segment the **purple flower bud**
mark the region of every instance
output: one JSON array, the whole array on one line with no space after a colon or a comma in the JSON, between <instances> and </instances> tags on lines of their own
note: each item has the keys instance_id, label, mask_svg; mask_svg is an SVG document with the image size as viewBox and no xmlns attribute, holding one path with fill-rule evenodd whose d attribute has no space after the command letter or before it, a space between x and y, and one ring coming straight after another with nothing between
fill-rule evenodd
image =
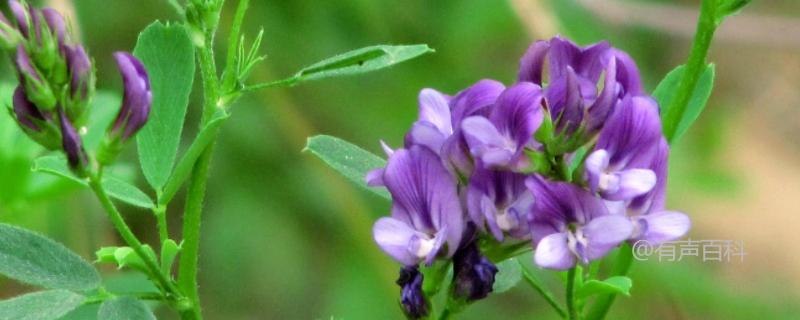
<instances>
[{"instance_id":1,"label":"purple flower bud","mask_svg":"<svg viewBox=\"0 0 800 320\"><path fill-rule=\"evenodd\" d=\"M24 47L21 45L17 47L16 60L15 59L17 70L22 82L27 76L37 81L41 81L42 79L32 63L30 57Z\"/></svg>"},{"instance_id":2,"label":"purple flower bud","mask_svg":"<svg viewBox=\"0 0 800 320\"><path fill-rule=\"evenodd\" d=\"M485 298L493 290L493 286L498 269L495 265L479 252L476 242L472 241L471 243L457 251L453 258L453 268L454 272L453 285L453 296L458 299L463 299L469 302L479 300Z\"/></svg>"},{"instance_id":3,"label":"purple flower bud","mask_svg":"<svg viewBox=\"0 0 800 320\"><path fill-rule=\"evenodd\" d=\"M422 287L424 277L422 273L420 273L417 266L405 266L400 271L400 276L396 283L401 287L401 297L400 301L404 312L409 319L420 319L425 317L428 315L430 307L429 303L424 294Z\"/></svg>"},{"instance_id":4,"label":"purple flower bud","mask_svg":"<svg viewBox=\"0 0 800 320\"><path fill-rule=\"evenodd\" d=\"M42 17L44 17L45 21L51 32L57 36L60 43L63 44L65 40L66 32L66 26L64 18L59 12L54 9L50 8L45 8L41 10Z\"/></svg>"},{"instance_id":5,"label":"purple flower bud","mask_svg":"<svg viewBox=\"0 0 800 320\"><path fill-rule=\"evenodd\" d=\"M9 0L9 6L14 17L17 25L18 29L23 36L27 38L30 30L29 23L36 16L32 14L31 9L26 5L21 4L18 0Z\"/></svg>"},{"instance_id":6,"label":"purple flower bud","mask_svg":"<svg viewBox=\"0 0 800 320\"><path fill-rule=\"evenodd\" d=\"M70 75L70 89L73 100L86 100L93 84L93 79L91 62L83 47L79 45L73 47L65 46L67 65Z\"/></svg>"},{"instance_id":7,"label":"purple flower bud","mask_svg":"<svg viewBox=\"0 0 800 320\"><path fill-rule=\"evenodd\" d=\"M25 94L24 89L20 86L18 86L15 91L13 97L13 110L19 122L30 129L35 131L39 131L42 129L33 120L45 121L44 117L37 107L33 103L29 101Z\"/></svg>"},{"instance_id":8,"label":"purple flower bud","mask_svg":"<svg viewBox=\"0 0 800 320\"><path fill-rule=\"evenodd\" d=\"M80 169L85 167L88 163L88 157L82 145L82 141L80 136L67 118L66 114L63 112L59 112L60 126L62 137L62 147L67 156L68 162L72 169Z\"/></svg>"},{"instance_id":9,"label":"purple flower bud","mask_svg":"<svg viewBox=\"0 0 800 320\"><path fill-rule=\"evenodd\" d=\"M119 137L123 140L127 140L146 124L149 114L152 102L152 94L149 79L144 66L139 60L129 53L123 52L117 52L114 55L123 79L124 89L124 97L120 111L116 119L112 125L111 134Z\"/></svg>"},{"instance_id":10,"label":"purple flower bud","mask_svg":"<svg viewBox=\"0 0 800 320\"><path fill-rule=\"evenodd\" d=\"M640 95L642 91L638 70L630 57L622 51L612 48L604 41L584 47L580 47L568 40L559 37L555 37L548 41L538 41L531 46L521 60L520 65L519 81L529 81L540 85L549 84L545 89L546 105L556 128L556 133L569 135L578 132L589 137L597 132L611 113L618 100L627 94ZM550 79L544 79L546 69ZM598 87L602 87L602 91L598 93ZM599 83L602 76L604 81Z\"/></svg>"}]
</instances>

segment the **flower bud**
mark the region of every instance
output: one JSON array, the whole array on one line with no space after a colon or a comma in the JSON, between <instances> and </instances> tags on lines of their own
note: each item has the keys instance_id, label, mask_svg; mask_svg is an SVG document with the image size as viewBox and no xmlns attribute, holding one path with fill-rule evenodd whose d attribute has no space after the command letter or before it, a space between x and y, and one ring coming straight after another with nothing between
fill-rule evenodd
<instances>
[{"instance_id":1,"label":"flower bud","mask_svg":"<svg viewBox=\"0 0 800 320\"><path fill-rule=\"evenodd\" d=\"M11 49L17 46L21 36L13 24L10 23L2 13L0 13L0 49Z\"/></svg>"},{"instance_id":2,"label":"flower bud","mask_svg":"<svg viewBox=\"0 0 800 320\"><path fill-rule=\"evenodd\" d=\"M453 259L454 263L453 294L454 298L463 300L470 302L485 298L493 289L496 274L498 270L496 266L484 256L480 253L475 241L462 248L455 254Z\"/></svg>"},{"instance_id":3,"label":"flower bud","mask_svg":"<svg viewBox=\"0 0 800 320\"><path fill-rule=\"evenodd\" d=\"M31 9L27 4L23 4L16 0L9 0L9 6L11 11L15 19L17 27L23 37L28 38L30 33L32 29L31 24L36 17L32 14Z\"/></svg>"},{"instance_id":4,"label":"flower bud","mask_svg":"<svg viewBox=\"0 0 800 320\"><path fill-rule=\"evenodd\" d=\"M98 155L98 159L101 164L107 164L113 161L126 141L140 130L147 122L152 102L152 94L148 76L143 64L131 54L124 52L118 52L114 55L123 79L124 93L122 105L116 119L108 130L108 134Z\"/></svg>"},{"instance_id":5,"label":"flower bud","mask_svg":"<svg viewBox=\"0 0 800 320\"><path fill-rule=\"evenodd\" d=\"M16 65L20 80L24 87L29 100L33 102L37 106L47 111L53 110L56 105L56 97L46 80L41 75L37 68L32 63L30 57L23 46L17 46Z\"/></svg>"},{"instance_id":6,"label":"flower bud","mask_svg":"<svg viewBox=\"0 0 800 320\"><path fill-rule=\"evenodd\" d=\"M35 105L29 101L25 95L24 91L21 87L17 87L13 96L13 110L19 123L31 130L38 132L43 130L37 122L41 121L45 121L45 118Z\"/></svg>"},{"instance_id":7,"label":"flower bud","mask_svg":"<svg viewBox=\"0 0 800 320\"><path fill-rule=\"evenodd\" d=\"M128 139L141 129L147 122L152 102L152 94L148 75L142 63L131 54L124 52L118 52L114 54L123 79L124 89L124 96L122 106L118 115L112 126L111 134L120 136L123 141Z\"/></svg>"},{"instance_id":8,"label":"flower bud","mask_svg":"<svg viewBox=\"0 0 800 320\"><path fill-rule=\"evenodd\" d=\"M80 136L74 127L67 118L66 114L63 112L59 112L60 127L62 138L62 147L67 157L70 168L79 176L85 176L85 169L88 164L88 157L82 145L82 141Z\"/></svg>"},{"instance_id":9,"label":"flower bud","mask_svg":"<svg viewBox=\"0 0 800 320\"><path fill-rule=\"evenodd\" d=\"M65 46L64 50L66 54L67 67L69 74L69 89L66 95L65 107L70 119L82 119L89 101L94 92L95 78L90 59L82 46L78 45L74 47Z\"/></svg>"},{"instance_id":10,"label":"flower bud","mask_svg":"<svg viewBox=\"0 0 800 320\"><path fill-rule=\"evenodd\" d=\"M63 16L59 12L54 9L50 8L45 8L41 10L42 17L43 16L48 27L51 33L57 36L59 43L64 44L66 35L66 24Z\"/></svg>"},{"instance_id":11,"label":"flower bud","mask_svg":"<svg viewBox=\"0 0 800 320\"><path fill-rule=\"evenodd\" d=\"M425 317L429 314L430 305L422 290L423 278L424 278L422 273L420 273L417 266L405 266L400 271L400 276L396 283L401 287L401 306L406 316L410 319L420 319Z\"/></svg>"}]
</instances>

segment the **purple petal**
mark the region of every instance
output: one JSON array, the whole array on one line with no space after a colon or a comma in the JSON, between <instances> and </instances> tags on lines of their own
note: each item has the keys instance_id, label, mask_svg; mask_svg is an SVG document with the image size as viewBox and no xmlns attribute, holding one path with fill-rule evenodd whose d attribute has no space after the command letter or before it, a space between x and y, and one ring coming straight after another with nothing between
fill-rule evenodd
<instances>
[{"instance_id":1,"label":"purple petal","mask_svg":"<svg viewBox=\"0 0 800 320\"><path fill-rule=\"evenodd\" d=\"M447 137L447 135L440 130L436 125L426 121L416 121L410 130L407 137L407 145L421 145L426 147L438 154L440 153L443 144Z\"/></svg>"},{"instance_id":2,"label":"purple petal","mask_svg":"<svg viewBox=\"0 0 800 320\"><path fill-rule=\"evenodd\" d=\"M630 209L635 214L642 214L662 210L665 208L665 201L668 165L669 145L663 137L659 142L654 155L652 161L648 167L655 173L657 181L653 189L648 193L633 199L630 204Z\"/></svg>"},{"instance_id":3,"label":"purple petal","mask_svg":"<svg viewBox=\"0 0 800 320\"><path fill-rule=\"evenodd\" d=\"M566 76L567 68L572 68L576 65L581 53L581 48L574 43L566 39L559 37L555 37L550 40L551 47L549 56L550 74L550 79L558 79Z\"/></svg>"},{"instance_id":4,"label":"purple petal","mask_svg":"<svg viewBox=\"0 0 800 320\"><path fill-rule=\"evenodd\" d=\"M622 242L629 238L633 231L633 226L629 219L625 217L616 215L608 215L599 217L593 219L581 229L584 237L586 238L587 246L585 250L585 257L589 260L595 260L604 256L611 250Z\"/></svg>"},{"instance_id":5,"label":"purple petal","mask_svg":"<svg viewBox=\"0 0 800 320\"><path fill-rule=\"evenodd\" d=\"M412 238L421 236L418 232L404 222L392 218L384 217L377 220L373 227L373 237L375 241L382 250L397 261L407 266L418 264L421 258L412 253L409 246L411 242Z\"/></svg>"},{"instance_id":6,"label":"purple petal","mask_svg":"<svg viewBox=\"0 0 800 320\"><path fill-rule=\"evenodd\" d=\"M575 266L577 260L573 253L570 250L567 243L567 233L554 233L543 238L536 247L534 258L536 264L545 268L559 270L565 270Z\"/></svg>"},{"instance_id":7,"label":"purple petal","mask_svg":"<svg viewBox=\"0 0 800 320\"><path fill-rule=\"evenodd\" d=\"M469 147L464 136L462 128L457 128L454 134L444 141L441 151L441 156L444 161L447 168L452 173L454 177L466 177L470 176L474 168L473 160L470 155Z\"/></svg>"},{"instance_id":8,"label":"purple petal","mask_svg":"<svg viewBox=\"0 0 800 320\"><path fill-rule=\"evenodd\" d=\"M635 240L645 240L654 245L658 245L664 242L675 240L682 237L688 232L691 227L691 222L688 216L680 212L672 211L660 211L640 216L635 220L638 224L637 229L637 234L633 236Z\"/></svg>"},{"instance_id":9,"label":"purple petal","mask_svg":"<svg viewBox=\"0 0 800 320\"><path fill-rule=\"evenodd\" d=\"M550 224L560 227L572 223L584 224L596 217L607 215L608 211L603 201L577 186L566 182L557 182L549 181L535 175L530 177L526 181L526 185L533 193L535 201L533 215L533 220L534 224Z\"/></svg>"},{"instance_id":10,"label":"purple petal","mask_svg":"<svg viewBox=\"0 0 800 320\"><path fill-rule=\"evenodd\" d=\"M63 111L59 111L60 127L62 138L62 146L68 160L70 167L74 169L83 167L87 165L88 159L82 145L82 141L80 136L67 118Z\"/></svg>"},{"instance_id":11,"label":"purple petal","mask_svg":"<svg viewBox=\"0 0 800 320\"><path fill-rule=\"evenodd\" d=\"M625 168L634 157L641 157L646 154L652 157L652 152L662 136L660 119L656 102L648 97L626 97L617 108L601 132L596 149L605 149L611 156L610 162L612 167Z\"/></svg>"},{"instance_id":12,"label":"purple petal","mask_svg":"<svg viewBox=\"0 0 800 320\"><path fill-rule=\"evenodd\" d=\"M458 196L456 192L456 183L451 175L447 171L438 157L428 149L420 146L413 146L408 149L400 149L395 151L388 161L383 180L393 199L393 211L405 213L415 229L430 235L448 227L447 242L450 249L453 253L458 245L463 227L463 214Z\"/></svg>"},{"instance_id":13,"label":"purple petal","mask_svg":"<svg viewBox=\"0 0 800 320\"><path fill-rule=\"evenodd\" d=\"M462 123L462 128L465 139L472 155L481 159L487 166L505 166L509 164L513 156L516 152L516 146L499 132L495 125L485 118L477 116L473 116L465 119Z\"/></svg>"},{"instance_id":14,"label":"purple petal","mask_svg":"<svg viewBox=\"0 0 800 320\"><path fill-rule=\"evenodd\" d=\"M112 127L115 133L121 133L122 139L127 139L133 135L146 124L149 114L153 99L148 76L144 66L138 59L129 53L125 52L115 52L114 56L123 79L124 89L124 94L122 106L118 115Z\"/></svg>"},{"instance_id":15,"label":"purple petal","mask_svg":"<svg viewBox=\"0 0 800 320\"><path fill-rule=\"evenodd\" d=\"M584 78L588 79L591 83L596 83L599 79L607 62L611 58L609 54L611 47L606 41L602 41L582 48L580 58L575 67L576 71Z\"/></svg>"},{"instance_id":16,"label":"purple petal","mask_svg":"<svg viewBox=\"0 0 800 320\"><path fill-rule=\"evenodd\" d=\"M373 187L377 187L384 186L385 184L383 180L383 177L385 170L384 168L378 168L368 172L365 178L367 185Z\"/></svg>"},{"instance_id":17,"label":"purple petal","mask_svg":"<svg viewBox=\"0 0 800 320\"><path fill-rule=\"evenodd\" d=\"M585 175L587 181L592 192L597 192L601 177L608 168L610 157L606 150L601 149L593 152L587 157L584 163Z\"/></svg>"},{"instance_id":18,"label":"purple petal","mask_svg":"<svg viewBox=\"0 0 800 320\"><path fill-rule=\"evenodd\" d=\"M451 116L448 98L438 91L431 89L423 89L419 95L419 120L429 123L436 129L445 136L450 136L453 132L453 127L451 123Z\"/></svg>"},{"instance_id":19,"label":"purple petal","mask_svg":"<svg viewBox=\"0 0 800 320\"><path fill-rule=\"evenodd\" d=\"M537 85L527 82L523 82L515 85L509 88L498 97L496 105L491 114L490 119L500 131L505 136L513 139L518 149L524 146L532 139L533 134L539 127L543 120L543 114L541 106L541 102L543 98L541 88Z\"/></svg>"},{"instance_id":20,"label":"purple petal","mask_svg":"<svg viewBox=\"0 0 800 320\"><path fill-rule=\"evenodd\" d=\"M45 8L41 10L41 11L46 23L51 31L56 34L60 42L64 42L66 31L65 21L63 17L59 12L54 9L50 8Z\"/></svg>"},{"instance_id":21,"label":"purple petal","mask_svg":"<svg viewBox=\"0 0 800 320\"><path fill-rule=\"evenodd\" d=\"M479 81L475 84L457 94L450 102L452 117L452 123L456 126L468 117L477 115L488 116L490 107L495 104L495 101L505 88L503 84L497 81L489 79L484 79Z\"/></svg>"},{"instance_id":22,"label":"purple petal","mask_svg":"<svg viewBox=\"0 0 800 320\"><path fill-rule=\"evenodd\" d=\"M619 86L616 79L616 59L610 59L609 63L605 70L606 70L603 89L599 96L588 109L588 118L587 131L593 134L599 130L607 120L609 116L613 111L619 100Z\"/></svg>"},{"instance_id":23,"label":"purple petal","mask_svg":"<svg viewBox=\"0 0 800 320\"><path fill-rule=\"evenodd\" d=\"M616 76L620 84L624 94L636 96L645 94L642 87L638 69L633 59L626 53L617 49L612 49L613 54L616 58L616 63L617 67Z\"/></svg>"},{"instance_id":24,"label":"purple petal","mask_svg":"<svg viewBox=\"0 0 800 320\"><path fill-rule=\"evenodd\" d=\"M542 86L543 83L543 74L545 59L550 47L550 43L547 41L535 41L528 49L520 61L520 69L518 77L518 82L532 82Z\"/></svg>"}]
</instances>

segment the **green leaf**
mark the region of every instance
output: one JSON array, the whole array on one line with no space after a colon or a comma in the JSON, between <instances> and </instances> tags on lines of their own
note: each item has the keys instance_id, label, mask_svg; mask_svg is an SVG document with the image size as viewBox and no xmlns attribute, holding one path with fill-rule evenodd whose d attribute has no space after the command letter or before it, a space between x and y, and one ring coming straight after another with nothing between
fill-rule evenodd
<instances>
[{"instance_id":1,"label":"green leaf","mask_svg":"<svg viewBox=\"0 0 800 320\"><path fill-rule=\"evenodd\" d=\"M729 16L737 14L743 7L749 4L753 0L717 0L717 7L715 11L715 20L718 25L726 18Z\"/></svg>"},{"instance_id":2,"label":"green leaf","mask_svg":"<svg viewBox=\"0 0 800 320\"><path fill-rule=\"evenodd\" d=\"M195 163L202 153L215 138L222 124L230 115L223 110L217 110L210 120L198 134L196 138L192 143L184 155L179 161L168 181L164 187L159 200L161 204L168 204L189 176Z\"/></svg>"},{"instance_id":3,"label":"green leaf","mask_svg":"<svg viewBox=\"0 0 800 320\"><path fill-rule=\"evenodd\" d=\"M97 149L105 136L107 130L116 117L121 106L121 97L115 93L107 91L98 91L90 103L90 109L86 133L82 137L83 142L87 150L93 151Z\"/></svg>"},{"instance_id":4,"label":"green leaf","mask_svg":"<svg viewBox=\"0 0 800 320\"><path fill-rule=\"evenodd\" d=\"M102 184L109 196L134 206L151 209L155 206L152 200L149 196L133 185L119 178L107 175L103 179ZM38 172L43 172L62 177L86 187L88 187L88 182L74 175L69 168L65 158L61 155L50 155L37 158L35 161L32 170Z\"/></svg>"},{"instance_id":5,"label":"green leaf","mask_svg":"<svg viewBox=\"0 0 800 320\"><path fill-rule=\"evenodd\" d=\"M703 111L711 94L715 76L715 68L714 64L708 64L699 79L697 83L683 115L681 115L679 124L676 127L676 132L671 136L666 136L670 143L679 139L691 126ZM653 92L654 97L662 108L661 112L662 116L668 112L667 108L669 108L677 90L681 79L685 70L685 64L677 67L666 75ZM666 122L661 124L664 129L669 127Z\"/></svg>"},{"instance_id":6,"label":"green leaf","mask_svg":"<svg viewBox=\"0 0 800 320\"><path fill-rule=\"evenodd\" d=\"M98 273L92 266L77 255L59 243L27 230L6 224L0 224L0 274L27 284L52 289L65 289L79 291L90 290L99 287L101 278Z\"/></svg>"},{"instance_id":7,"label":"green leaf","mask_svg":"<svg viewBox=\"0 0 800 320\"><path fill-rule=\"evenodd\" d=\"M83 303L85 297L67 290L50 290L23 295L8 300L0 301L0 319L17 320L54 320L59 319L78 307Z\"/></svg>"},{"instance_id":8,"label":"green leaf","mask_svg":"<svg viewBox=\"0 0 800 320\"><path fill-rule=\"evenodd\" d=\"M321 159L334 169L359 186L368 190L386 199L392 200L390 194L383 188L374 188L367 185L365 179L368 171L386 166L386 161L375 155L350 143L335 137L324 135L318 135L308 139L305 150L309 151Z\"/></svg>"},{"instance_id":9,"label":"green leaf","mask_svg":"<svg viewBox=\"0 0 800 320\"><path fill-rule=\"evenodd\" d=\"M435 51L423 43L417 45L399 45L395 46L387 45L380 45L362 48L338 55L324 60L307 67L298 72L294 77L297 82L364 73L388 67L414 58L427 53Z\"/></svg>"},{"instance_id":10,"label":"green leaf","mask_svg":"<svg viewBox=\"0 0 800 320\"><path fill-rule=\"evenodd\" d=\"M194 47L184 27L178 24L166 25L156 22L147 27L140 35L133 54L140 59L147 69L153 94L153 103L148 122L137 135L137 142L140 162L144 175L151 186L156 190L160 190L170 175L179 145L195 72Z\"/></svg>"},{"instance_id":11,"label":"green leaf","mask_svg":"<svg viewBox=\"0 0 800 320\"><path fill-rule=\"evenodd\" d=\"M596 280L588 280L580 286L576 294L576 298L583 299L596 294L622 294L626 296L630 296L629 292L632 286L632 281L630 278L623 276L614 276L602 281Z\"/></svg>"},{"instance_id":12,"label":"green leaf","mask_svg":"<svg viewBox=\"0 0 800 320\"><path fill-rule=\"evenodd\" d=\"M168 239L162 243L161 254L161 268L164 273L170 274L172 267L174 263L175 259L182 248L181 245L170 239Z\"/></svg>"},{"instance_id":13,"label":"green leaf","mask_svg":"<svg viewBox=\"0 0 800 320\"><path fill-rule=\"evenodd\" d=\"M522 280L522 272L520 264L513 258L507 259L497 264L498 272L495 277L495 281L493 287L493 293L501 293L511 289L517 285Z\"/></svg>"},{"instance_id":14,"label":"green leaf","mask_svg":"<svg viewBox=\"0 0 800 320\"><path fill-rule=\"evenodd\" d=\"M101 306L98 315L98 320L156 320L156 318L152 312L143 302L131 297L119 297L114 299L105 301Z\"/></svg>"}]
</instances>

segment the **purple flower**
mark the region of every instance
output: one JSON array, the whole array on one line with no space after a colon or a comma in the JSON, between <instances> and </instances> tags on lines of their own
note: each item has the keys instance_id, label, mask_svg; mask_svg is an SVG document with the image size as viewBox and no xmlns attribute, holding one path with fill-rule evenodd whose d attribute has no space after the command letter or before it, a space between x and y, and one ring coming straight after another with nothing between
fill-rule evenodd
<instances>
[{"instance_id":1,"label":"purple flower","mask_svg":"<svg viewBox=\"0 0 800 320\"><path fill-rule=\"evenodd\" d=\"M82 145L81 137L67 118L64 112L59 112L60 127L62 138L62 146L64 151L67 156L68 162L70 166L73 170L84 168L88 163L87 155Z\"/></svg>"},{"instance_id":2,"label":"purple flower","mask_svg":"<svg viewBox=\"0 0 800 320\"><path fill-rule=\"evenodd\" d=\"M651 245L656 246L664 242L675 240L684 236L690 230L691 222L688 216L680 212L665 210L665 199L667 176L667 164L669 149L667 142L662 138L659 142L652 162L649 168L656 174L658 180L654 188L648 193L635 198L627 204L627 212L634 224L634 229L631 239L635 241L642 240L646 241ZM623 210L626 204L622 204Z\"/></svg>"},{"instance_id":3,"label":"purple flower","mask_svg":"<svg viewBox=\"0 0 800 320\"><path fill-rule=\"evenodd\" d=\"M41 11L42 16L43 16L48 27L52 33L56 35L58 39L60 44L64 44L67 31L65 21L63 16L59 12L54 9L50 8L43 8Z\"/></svg>"},{"instance_id":4,"label":"purple flower","mask_svg":"<svg viewBox=\"0 0 800 320\"><path fill-rule=\"evenodd\" d=\"M18 29L22 35L26 38L28 38L30 30L31 32L30 22L34 22L34 27L38 27L38 17L34 14L34 10L27 4L23 5L19 1L13 0L9 0L9 6L11 11L15 19Z\"/></svg>"},{"instance_id":5,"label":"purple flower","mask_svg":"<svg viewBox=\"0 0 800 320\"><path fill-rule=\"evenodd\" d=\"M485 298L493 290L493 286L498 269L495 265L479 252L478 247L473 240L469 244L457 251L453 258L453 296L457 299L463 299L469 302L479 300Z\"/></svg>"},{"instance_id":6,"label":"purple flower","mask_svg":"<svg viewBox=\"0 0 800 320\"><path fill-rule=\"evenodd\" d=\"M527 216L533 204L533 196L525 186L526 175L508 171L500 171L492 170L479 166L474 172L470 179L467 189L467 206L470 219L478 226L481 231L485 231L487 226L492 235L499 241L503 241L506 233L520 240L528 239L530 235Z\"/></svg>"},{"instance_id":7,"label":"purple flower","mask_svg":"<svg viewBox=\"0 0 800 320\"><path fill-rule=\"evenodd\" d=\"M67 65L70 76L70 92L74 100L78 100L85 101L88 97L90 91L93 84L93 78L91 61L83 47L84 46L77 45L73 47L65 46Z\"/></svg>"},{"instance_id":8,"label":"purple flower","mask_svg":"<svg viewBox=\"0 0 800 320\"><path fill-rule=\"evenodd\" d=\"M489 115L489 110L505 87L497 81L485 79L460 92L454 97L450 97L432 89L425 89L420 92L419 99L419 118L414 124L406 137L406 146L417 144L428 147L442 158L446 166L454 175L466 177L472 172L474 164L470 156L468 147L459 124L467 117L477 115Z\"/></svg>"},{"instance_id":9,"label":"purple flower","mask_svg":"<svg viewBox=\"0 0 800 320\"><path fill-rule=\"evenodd\" d=\"M143 64L131 54L124 52L117 52L114 55L123 79L124 89L124 96L121 108L119 113L111 128L111 134L120 137L124 141L133 135L146 124L149 114L152 102L152 93L148 76Z\"/></svg>"},{"instance_id":10,"label":"purple flower","mask_svg":"<svg viewBox=\"0 0 800 320\"><path fill-rule=\"evenodd\" d=\"M605 199L614 201L629 200L648 192L655 186L657 179L656 174L648 168L657 150L657 146L662 136L658 107L655 101L648 97L628 97L623 99L614 113L610 118L601 133L594 151L587 158L585 164L585 176L592 191L597 192Z\"/></svg>"},{"instance_id":11,"label":"purple flower","mask_svg":"<svg viewBox=\"0 0 800 320\"><path fill-rule=\"evenodd\" d=\"M546 268L564 270L575 266L577 262L586 263L600 258L629 237L633 231L633 227L629 219L624 216L610 214L603 201L577 186L569 183L548 181L538 176L532 176L525 182L533 194L536 201L530 219L531 229L536 250L534 258L537 265Z\"/></svg>"},{"instance_id":12,"label":"purple flower","mask_svg":"<svg viewBox=\"0 0 800 320\"><path fill-rule=\"evenodd\" d=\"M422 273L420 273L417 266L404 266L400 271L399 279L395 282L401 287L401 297L400 301L404 312L409 319L418 319L426 317L428 315L430 307L429 302L426 298L422 289L422 286L424 278Z\"/></svg>"},{"instance_id":13,"label":"purple flower","mask_svg":"<svg viewBox=\"0 0 800 320\"><path fill-rule=\"evenodd\" d=\"M542 96L540 87L531 83L519 83L504 91L498 98L488 117L474 116L466 118L462 123L462 127L466 141L469 146L471 154L482 161L487 167L498 168L523 169L528 163L527 158L523 152L526 147L534 147L533 135L542 123L543 117L541 106Z\"/></svg>"},{"instance_id":14,"label":"purple flower","mask_svg":"<svg viewBox=\"0 0 800 320\"><path fill-rule=\"evenodd\" d=\"M392 216L380 218L373 227L373 238L383 251L402 264L409 266L416 265L424 260L427 264L431 264L446 243L446 256L451 257L458 248L464 227L463 213L456 189L456 182L445 168L436 154L424 147L414 145L407 149L396 150L391 154L381 179L392 196Z\"/></svg>"},{"instance_id":15,"label":"purple flower","mask_svg":"<svg viewBox=\"0 0 800 320\"><path fill-rule=\"evenodd\" d=\"M37 122L46 120L42 113L33 103L29 101L25 94L24 89L20 86L18 86L15 91L13 97L13 110L19 123L34 131L40 131L41 129Z\"/></svg>"},{"instance_id":16,"label":"purple flower","mask_svg":"<svg viewBox=\"0 0 800 320\"><path fill-rule=\"evenodd\" d=\"M610 114L619 99L627 94L639 95L642 91L637 69L631 58L623 52L610 47L607 42L601 42L584 47L580 47L568 40L559 37L555 37L548 41L536 41L528 50L521 60L518 80L522 82L533 82L543 87L546 82L545 95L546 105L552 120L555 124L556 133L568 140L573 133L582 133L590 136L597 132ZM598 83L603 76L602 91L597 94ZM544 79L545 67L549 73L549 79Z\"/></svg>"}]
</instances>

